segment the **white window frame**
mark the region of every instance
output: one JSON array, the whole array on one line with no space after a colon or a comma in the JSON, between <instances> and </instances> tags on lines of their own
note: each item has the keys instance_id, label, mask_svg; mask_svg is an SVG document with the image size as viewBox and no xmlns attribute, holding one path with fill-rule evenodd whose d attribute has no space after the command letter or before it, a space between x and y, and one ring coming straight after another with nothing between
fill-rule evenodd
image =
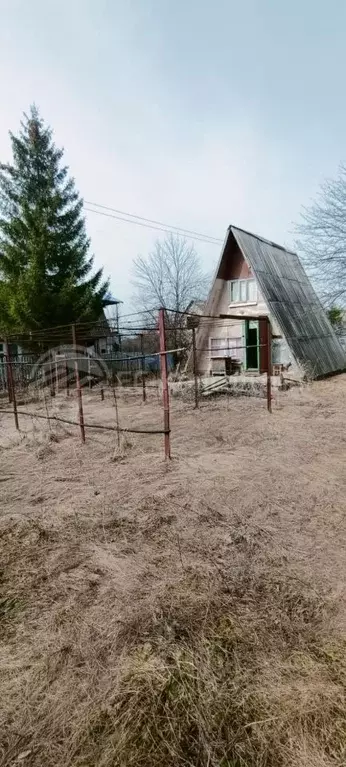
<instances>
[{"instance_id":1,"label":"white window frame","mask_svg":"<svg viewBox=\"0 0 346 767\"><path fill-rule=\"evenodd\" d=\"M258 301L258 296L257 285L256 280L252 277L248 278L235 280L230 281L229 295L230 301L230 305L234 306L237 305L256 305ZM238 292L239 300L232 300L232 286L237 284L238 288ZM255 299L249 299L249 285L250 283L254 284L255 288ZM246 300L240 298L241 294L244 290L245 287Z\"/></svg>"}]
</instances>

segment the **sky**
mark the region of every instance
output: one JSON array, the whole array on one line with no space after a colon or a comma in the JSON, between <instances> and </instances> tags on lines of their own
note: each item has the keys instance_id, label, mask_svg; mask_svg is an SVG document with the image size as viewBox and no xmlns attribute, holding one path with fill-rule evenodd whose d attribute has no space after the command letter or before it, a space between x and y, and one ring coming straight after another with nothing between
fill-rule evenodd
<instances>
[{"instance_id":1,"label":"sky","mask_svg":"<svg viewBox=\"0 0 346 767\"><path fill-rule=\"evenodd\" d=\"M18 132L21 115L35 101L45 121L53 127L55 144L65 149L65 160L84 200L110 207L223 239L230 223L292 247L294 222L298 221L301 209L315 198L322 180L336 175L339 163L346 160L346 102L344 97L346 5L342 0L241 0L97 0L0 0L0 71L1 75L0 162L12 160L8 131ZM162 233L88 212L85 217L97 268L103 266L114 294L125 303L123 311L132 310L131 263L138 254L146 256ZM205 270L212 271L219 257L219 246L194 242Z\"/></svg>"}]
</instances>

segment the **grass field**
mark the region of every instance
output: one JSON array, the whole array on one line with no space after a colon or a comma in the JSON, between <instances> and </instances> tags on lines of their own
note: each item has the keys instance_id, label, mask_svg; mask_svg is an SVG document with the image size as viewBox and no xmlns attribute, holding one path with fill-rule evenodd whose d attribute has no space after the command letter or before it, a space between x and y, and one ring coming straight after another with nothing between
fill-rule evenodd
<instances>
[{"instance_id":1,"label":"grass field","mask_svg":"<svg viewBox=\"0 0 346 767\"><path fill-rule=\"evenodd\" d=\"M164 464L162 436L122 435L119 450L115 433L89 430L85 446L80 443L77 428L20 417L21 433L15 431L12 416L0 412L0 692L0 764L6 767L183 767L339 767L346 764L346 608L346 468L346 376L341 376L275 396L272 415L267 414L264 400L237 398L204 403L199 413L177 398L172 399L172 461ZM162 411L154 389L145 405L140 402L140 393L122 392L118 398L121 427L162 428ZM115 420L112 397L101 402L96 392L84 395L86 421L113 424ZM76 417L76 399L61 394L48 407L67 419ZM22 406L45 414L42 403Z\"/></svg>"}]
</instances>

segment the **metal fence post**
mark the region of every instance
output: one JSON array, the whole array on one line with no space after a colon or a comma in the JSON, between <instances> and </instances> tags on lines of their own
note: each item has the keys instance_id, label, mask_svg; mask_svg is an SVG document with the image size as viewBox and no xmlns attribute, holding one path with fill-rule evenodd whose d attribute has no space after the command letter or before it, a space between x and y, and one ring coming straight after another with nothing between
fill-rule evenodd
<instances>
[{"instance_id":1,"label":"metal fence post","mask_svg":"<svg viewBox=\"0 0 346 767\"><path fill-rule=\"evenodd\" d=\"M66 386L66 396L69 397L69 370L68 363L69 362L65 361L65 368Z\"/></svg>"},{"instance_id":2,"label":"metal fence post","mask_svg":"<svg viewBox=\"0 0 346 767\"><path fill-rule=\"evenodd\" d=\"M165 325L164 308L159 308L159 329L160 351L160 359L161 377L163 393L164 427L164 442L165 458L169 460L171 456L170 449L170 420L169 397L167 363L167 354L165 332Z\"/></svg>"},{"instance_id":3,"label":"metal fence post","mask_svg":"<svg viewBox=\"0 0 346 767\"><path fill-rule=\"evenodd\" d=\"M141 363L142 385L142 396L143 402L146 402L146 391L145 374L144 370L145 364L144 347L144 343L143 334L142 332L140 336L141 350Z\"/></svg>"},{"instance_id":4,"label":"metal fence post","mask_svg":"<svg viewBox=\"0 0 346 767\"><path fill-rule=\"evenodd\" d=\"M84 419L82 397L82 393L79 372L77 356L76 328L74 323L72 326L72 338L74 351L75 361L75 373L77 394L78 402L79 422L80 426L81 437L83 444L85 441L85 434Z\"/></svg>"},{"instance_id":5,"label":"metal fence post","mask_svg":"<svg viewBox=\"0 0 346 767\"><path fill-rule=\"evenodd\" d=\"M272 366L271 333L271 324L268 316L267 325L267 408L268 412L272 413L272 395L271 391L272 381L271 376L272 378Z\"/></svg>"},{"instance_id":6,"label":"metal fence post","mask_svg":"<svg viewBox=\"0 0 346 767\"><path fill-rule=\"evenodd\" d=\"M57 359L55 359L55 391L57 395L59 392L59 365Z\"/></svg>"},{"instance_id":7,"label":"metal fence post","mask_svg":"<svg viewBox=\"0 0 346 767\"><path fill-rule=\"evenodd\" d=\"M91 372L91 364L90 355L88 352L88 386L90 391L92 387Z\"/></svg>"},{"instance_id":8,"label":"metal fence post","mask_svg":"<svg viewBox=\"0 0 346 767\"><path fill-rule=\"evenodd\" d=\"M115 390L115 386L113 383L112 387L114 404L115 408L116 419L116 423L117 439L118 447L120 450L120 435L119 418L118 405L117 398Z\"/></svg>"},{"instance_id":9,"label":"metal fence post","mask_svg":"<svg viewBox=\"0 0 346 767\"><path fill-rule=\"evenodd\" d=\"M194 385L195 407L196 410L199 406L199 392L197 372L197 365L196 342L196 330L194 326L192 328L192 338L193 360L193 365Z\"/></svg>"},{"instance_id":10,"label":"metal fence post","mask_svg":"<svg viewBox=\"0 0 346 767\"><path fill-rule=\"evenodd\" d=\"M50 396L53 397L55 396L55 386L53 372L52 353L50 350L49 355L49 378L50 392Z\"/></svg>"},{"instance_id":11,"label":"metal fence post","mask_svg":"<svg viewBox=\"0 0 346 767\"><path fill-rule=\"evenodd\" d=\"M5 370L6 372L5 377L5 381L7 389L9 403L12 404L12 393L10 376L8 356L8 349L9 349L7 340L8 339L4 338L4 356Z\"/></svg>"},{"instance_id":12,"label":"metal fence post","mask_svg":"<svg viewBox=\"0 0 346 767\"><path fill-rule=\"evenodd\" d=\"M17 430L19 430L18 416L16 398L15 387L15 383L13 375L12 363L11 358L10 347L6 338L5 341L6 356L7 364L6 363L8 379L9 392L9 396L11 393L11 398L10 400L13 404L13 408L15 424Z\"/></svg>"}]
</instances>

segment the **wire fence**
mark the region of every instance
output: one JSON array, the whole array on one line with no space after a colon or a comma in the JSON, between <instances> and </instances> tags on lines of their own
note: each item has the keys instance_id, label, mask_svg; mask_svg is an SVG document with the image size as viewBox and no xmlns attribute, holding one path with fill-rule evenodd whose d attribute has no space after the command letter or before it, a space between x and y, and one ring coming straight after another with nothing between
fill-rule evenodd
<instances>
[{"instance_id":1,"label":"wire fence","mask_svg":"<svg viewBox=\"0 0 346 767\"><path fill-rule=\"evenodd\" d=\"M213 317L161 308L140 323L137 315L127 317L126 325L103 321L99 323L82 323L38 330L30 333L18 333L4 339L0 353L0 414L12 413L17 430L22 418L35 418L79 427L81 440L85 442L88 429L98 429L117 433L117 440L122 433L163 436L165 457L169 458L171 453L170 397L180 398L185 407L206 408L211 400L222 395L265 398L268 411L272 410L272 342L269 318L222 315ZM162 428L147 428L119 423L120 392L143 402L154 393L154 399L162 412ZM111 397L115 410L115 425L110 425L85 419L85 391L103 399ZM77 398L78 414L76 420L52 412L47 403L59 396ZM42 401L46 414L27 408L30 404Z\"/></svg>"}]
</instances>

